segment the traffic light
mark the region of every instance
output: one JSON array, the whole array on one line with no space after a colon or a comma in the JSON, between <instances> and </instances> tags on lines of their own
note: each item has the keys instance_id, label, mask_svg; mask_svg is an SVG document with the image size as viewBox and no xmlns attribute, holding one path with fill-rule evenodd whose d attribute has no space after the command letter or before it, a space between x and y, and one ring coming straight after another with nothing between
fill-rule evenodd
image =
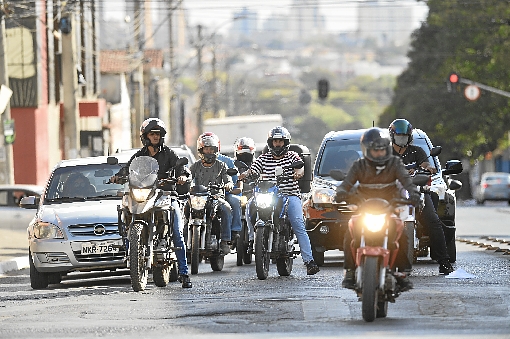
<instances>
[{"instance_id":1,"label":"traffic light","mask_svg":"<svg viewBox=\"0 0 510 339\"><path fill-rule=\"evenodd\" d=\"M458 91L457 90L457 88L460 82L460 77L457 73L453 72L449 74L447 81L447 88L448 92Z\"/></svg>"},{"instance_id":2,"label":"traffic light","mask_svg":"<svg viewBox=\"0 0 510 339\"><path fill-rule=\"evenodd\" d=\"M329 81L326 79L320 79L318 82L318 97L321 99L323 99L327 98L329 90Z\"/></svg>"}]
</instances>

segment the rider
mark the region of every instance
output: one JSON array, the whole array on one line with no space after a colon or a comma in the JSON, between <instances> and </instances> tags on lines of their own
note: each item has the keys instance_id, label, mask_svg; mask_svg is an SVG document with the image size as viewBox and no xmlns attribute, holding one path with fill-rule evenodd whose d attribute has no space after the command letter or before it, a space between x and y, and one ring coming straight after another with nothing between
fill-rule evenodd
<instances>
[{"instance_id":1,"label":"rider","mask_svg":"<svg viewBox=\"0 0 510 339\"><path fill-rule=\"evenodd\" d=\"M159 167L158 178L160 179L168 177L168 172L175 168L176 172L178 176L178 185L184 185L190 173L184 165L179 168L175 167L178 157L173 150L163 144L166 131L165 125L163 121L157 118L149 118L144 121L140 128L140 137L143 147L132 156L125 168L120 171L109 180L112 182L118 182L118 175L122 172L126 172L134 158L141 156L149 156L155 158L158 162ZM191 288L192 284L188 275L188 269L183 234L183 220L178 202L174 199L171 206L174 210L173 233L173 241L175 246L179 248L176 252L178 267L179 280L182 284L182 288ZM161 239L158 244L158 247L167 247L163 243L165 239Z\"/></svg>"},{"instance_id":2,"label":"rider","mask_svg":"<svg viewBox=\"0 0 510 339\"><path fill-rule=\"evenodd\" d=\"M400 190L395 183L397 179L409 193L411 201L418 203L420 199L420 194L406 170L402 162L398 157L391 154L391 141L388 132L374 127L364 132L360 140L361 147L364 157L355 161L344 179L337 189L336 202L345 201L349 196L349 192L358 181L357 194L364 198L381 198L388 200L400 196ZM341 287L355 289L355 265L351 248L352 236L350 232L346 230L344 238L344 264L345 272ZM403 232L399 240L399 253L403 255L398 255L395 264L399 268L408 266L406 252L408 238ZM412 284L407 277L398 274L396 277L401 289L406 290L412 288Z\"/></svg>"},{"instance_id":3,"label":"rider","mask_svg":"<svg viewBox=\"0 0 510 339\"><path fill-rule=\"evenodd\" d=\"M310 240L306 231L303 216L301 198L301 194L297 180L304 176L304 168L300 169L294 169L294 178L284 179L279 189L279 196L284 199L288 197L288 216L293 229L296 235L301 252L302 259L306 265L308 275L312 275L319 272L319 268L314 261L311 248ZM286 128L279 126L269 130L267 141L269 152L261 155L253 162L250 168L239 176L241 180L248 176L264 174L274 176L276 167L288 167L293 163L301 160L299 156L296 152L290 150L290 144L291 136Z\"/></svg>"},{"instance_id":4,"label":"rider","mask_svg":"<svg viewBox=\"0 0 510 339\"><path fill-rule=\"evenodd\" d=\"M217 160L220 148L220 140L213 132L205 132L198 137L197 142L197 149L200 159L191 165L190 169L193 179L195 185L200 185L207 186L211 183L219 185L223 184L226 192L230 192L234 186L231 176L227 174L227 166L224 162ZM224 199L219 196L218 200L222 215L221 220L221 238L220 247L223 254L229 254L230 250L232 215L232 209L229 203Z\"/></svg>"},{"instance_id":5,"label":"rider","mask_svg":"<svg viewBox=\"0 0 510 339\"><path fill-rule=\"evenodd\" d=\"M414 163L433 174L437 173L437 169L429 163L425 151L419 146L412 145L413 138L412 134L413 128L411 124L405 119L396 119L389 125L389 131L393 144L393 154L401 157L402 161L406 165ZM453 271L453 268L449 260L450 259L447 251L445 238L443 229L444 225L438 216L433 204L430 193L425 193L425 204L422 210L417 216L417 220L426 227L429 231L431 250L431 254L439 265L439 273L447 275ZM415 168L409 170L410 174L414 173Z\"/></svg>"}]
</instances>

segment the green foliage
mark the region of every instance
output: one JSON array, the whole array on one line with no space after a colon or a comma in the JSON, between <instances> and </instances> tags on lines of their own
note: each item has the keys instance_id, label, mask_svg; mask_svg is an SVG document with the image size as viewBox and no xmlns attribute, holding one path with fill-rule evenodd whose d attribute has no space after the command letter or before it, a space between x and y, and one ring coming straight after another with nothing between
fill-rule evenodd
<instances>
[{"instance_id":1,"label":"green foliage","mask_svg":"<svg viewBox=\"0 0 510 339\"><path fill-rule=\"evenodd\" d=\"M435 144L442 144L444 157L464 157L469 153L475 158L497 147L500 139L507 137L506 131L510 125L510 99L487 91L482 91L482 96L475 102L470 102L465 99L463 93L465 85L460 85L457 92L448 93L446 89L446 78L451 71L455 71L462 77L506 91L510 91L510 42L508 38L510 33L510 7L507 1L494 0L474 1L448 0L428 0L429 16L421 28L415 31L408 56L411 60L408 69L398 77L393 100L380 117L379 126L387 126L394 118L406 118L416 127L425 130Z\"/></svg>"}]
</instances>

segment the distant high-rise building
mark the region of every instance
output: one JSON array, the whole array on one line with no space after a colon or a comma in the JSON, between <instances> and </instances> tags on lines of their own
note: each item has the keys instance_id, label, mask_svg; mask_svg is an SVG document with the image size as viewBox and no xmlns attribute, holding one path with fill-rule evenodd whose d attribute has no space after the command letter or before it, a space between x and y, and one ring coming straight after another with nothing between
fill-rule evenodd
<instances>
[{"instance_id":1,"label":"distant high-rise building","mask_svg":"<svg viewBox=\"0 0 510 339\"><path fill-rule=\"evenodd\" d=\"M319 13L319 0L293 0L290 11L285 34L286 38L292 40L300 40L305 39L322 34L325 30L325 17Z\"/></svg>"},{"instance_id":2,"label":"distant high-rise building","mask_svg":"<svg viewBox=\"0 0 510 339\"><path fill-rule=\"evenodd\" d=\"M400 46L409 43L411 33L414 29L414 25L413 9L409 1L389 1L370 0L359 3L358 12L358 34L361 39L374 39L380 47L390 45Z\"/></svg>"},{"instance_id":3,"label":"distant high-rise building","mask_svg":"<svg viewBox=\"0 0 510 339\"><path fill-rule=\"evenodd\" d=\"M233 13L233 17L234 21L231 27L229 36L234 39L238 39L242 37L248 37L252 35L257 32L258 28L258 13L247 8L243 8L242 10L237 12Z\"/></svg>"}]
</instances>

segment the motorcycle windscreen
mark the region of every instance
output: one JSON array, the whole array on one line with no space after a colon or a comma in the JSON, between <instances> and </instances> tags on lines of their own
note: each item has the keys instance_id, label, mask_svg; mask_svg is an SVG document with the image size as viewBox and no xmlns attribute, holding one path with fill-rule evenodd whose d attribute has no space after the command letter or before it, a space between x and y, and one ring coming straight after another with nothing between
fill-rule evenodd
<instances>
[{"instance_id":1,"label":"motorcycle windscreen","mask_svg":"<svg viewBox=\"0 0 510 339\"><path fill-rule=\"evenodd\" d=\"M135 158L131 163L129 169L129 181L130 185L139 188L144 188L153 186L156 181L158 177L158 173L159 167L157 160L151 157L147 156L141 156Z\"/></svg>"}]
</instances>

